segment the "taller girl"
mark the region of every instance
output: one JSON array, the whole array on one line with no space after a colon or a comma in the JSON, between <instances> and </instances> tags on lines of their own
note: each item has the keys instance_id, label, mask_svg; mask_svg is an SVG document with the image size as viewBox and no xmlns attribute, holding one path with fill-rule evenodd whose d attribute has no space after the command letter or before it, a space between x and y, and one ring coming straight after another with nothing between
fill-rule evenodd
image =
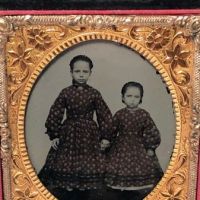
<instances>
[{"instance_id":1,"label":"taller girl","mask_svg":"<svg viewBox=\"0 0 200 200\"><path fill-rule=\"evenodd\" d=\"M53 193L58 188L69 190L75 189L82 190L98 189L101 185L105 169L104 156L101 152L100 147L100 141L104 140L105 144L110 138L110 134L112 127L112 116L110 111L103 99L99 91L88 85L87 82L91 74L93 66L92 60L84 55L80 55L73 58L70 63L70 68L72 79L72 85L62 90L52 106L45 124L49 136L52 143L52 147L47 157L45 165L41 171L39 176L44 185ZM94 112L96 112L98 126L93 118ZM63 120L65 111L66 113L66 119Z\"/></svg>"}]
</instances>

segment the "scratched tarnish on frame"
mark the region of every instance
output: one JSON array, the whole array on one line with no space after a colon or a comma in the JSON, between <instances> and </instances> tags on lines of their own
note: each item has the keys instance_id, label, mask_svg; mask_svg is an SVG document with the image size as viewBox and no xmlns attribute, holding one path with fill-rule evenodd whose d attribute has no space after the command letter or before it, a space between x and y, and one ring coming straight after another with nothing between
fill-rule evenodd
<instances>
[{"instance_id":1,"label":"scratched tarnish on frame","mask_svg":"<svg viewBox=\"0 0 200 200\"><path fill-rule=\"evenodd\" d=\"M56 198L48 192L37 177L29 158L26 147L25 136L25 112L29 95L34 84L37 78L47 65L51 61L62 52L76 44L90 40L107 40L123 44L133 49L146 58L156 69L160 73L169 89L173 99L174 109L176 117L176 135L175 144L172 157L167 170L159 183L155 188L145 199L148 200L158 200L162 199L167 200L195 200L196 183L197 173L197 164L199 139L200 89L199 85L200 55L200 17L195 16L122 16L78 15L70 15L66 16L7 16L0 18L0 101L1 153L3 165L4 191L4 200L17 199L43 200L47 199L52 200Z\"/></svg>"}]
</instances>

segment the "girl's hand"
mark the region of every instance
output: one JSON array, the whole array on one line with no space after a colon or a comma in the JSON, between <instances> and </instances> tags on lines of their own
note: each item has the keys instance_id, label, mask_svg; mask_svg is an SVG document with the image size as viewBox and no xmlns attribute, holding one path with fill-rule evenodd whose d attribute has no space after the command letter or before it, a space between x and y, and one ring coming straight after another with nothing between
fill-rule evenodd
<instances>
[{"instance_id":1,"label":"girl's hand","mask_svg":"<svg viewBox=\"0 0 200 200\"><path fill-rule=\"evenodd\" d=\"M54 148L53 149L57 150L58 148L59 142L59 138L56 138L52 140L52 144L50 145Z\"/></svg>"},{"instance_id":2,"label":"girl's hand","mask_svg":"<svg viewBox=\"0 0 200 200\"><path fill-rule=\"evenodd\" d=\"M155 154L154 150L150 149L147 149L147 155L150 156L154 156Z\"/></svg>"},{"instance_id":3,"label":"girl's hand","mask_svg":"<svg viewBox=\"0 0 200 200\"><path fill-rule=\"evenodd\" d=\"M100 147L102 151L103 151L110 146L110 141L106 140L107 139L102 139L100 143Z\"/></svg>"}]
</instances>

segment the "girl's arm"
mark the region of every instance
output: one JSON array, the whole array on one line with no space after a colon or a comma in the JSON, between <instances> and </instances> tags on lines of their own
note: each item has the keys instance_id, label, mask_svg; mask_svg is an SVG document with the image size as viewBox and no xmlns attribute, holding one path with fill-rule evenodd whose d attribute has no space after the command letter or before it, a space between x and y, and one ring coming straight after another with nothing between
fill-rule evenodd
<instances>
[{"instance_id":1,"label":"girl's arm","mask_svg":"<svg viewBox=\"0 0 200 200\"><path fill-rule=\"evenodd\" d=\"M111 145L115 142L115 141L119 132L120 128L120 121L119 117L120 115L118 111L117 114L116 112L113 118L113 125L112 130Z\"/></svg>"},{"instance_id":2,"label":"girl's arm","mask_svg":"<svg viewBox=\"0 0 200 200\"><path fill-rule=\"evenodd\" d=\"M108 140L102 139L101 144L101 148L104 150L109 147L112 146L115 141L116 138L119 130L120 122L118 118L118 114L116 113L113 118L112 132L110 133L112 133L110 139Z\"/></svg>"},{"instance_id":3,"label":"girl's arm","mask_svg":"<svg viewBox=\"0 0 200 200\"><path fill-rule=\"evenodd\" d=\"M96 95L95 102L95 106L97 118L98 123L101 135L101 139L105 139L110 141L112 132L112 115L110 110L99 92L97 92Z\"/></svg>"},{"instance_id":4,"label":"girl's arm","mask_svg":"<svg viewBox=\"0 0 200 200\"><path fill-rule=\"evenodd\" d=\"M64 91L62 90L59 95L56 99L54 103L51 107L49 113L49 114L46 121L45 126L47 129L46 134L48 134L51 141L52 140L56 138L59 138L59 133L62 126L62 122L64 114L65 108L65 102Z\"/></svg>"},{"instance_id":5,"label":"girl's arm","mask_svg":"<svg viewBox=\"0 0 200 200\"><path fill-rule=\"evenodd\" d=\"M155 151L155 150L160 144L161 140L159 131L156 126L153 120L150 116L149 113L144 114L146 115L145 119L143 123L144 123L143 136L142 134L143 138L144 144L147 151L148 152Z\"/></svg>"}]
</instances>

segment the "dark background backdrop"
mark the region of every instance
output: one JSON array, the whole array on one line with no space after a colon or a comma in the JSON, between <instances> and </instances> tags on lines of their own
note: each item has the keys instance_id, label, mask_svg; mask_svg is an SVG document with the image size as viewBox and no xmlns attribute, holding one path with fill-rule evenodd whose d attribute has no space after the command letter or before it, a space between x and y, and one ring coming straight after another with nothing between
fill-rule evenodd
<instances>
[{"instance_id":1,"label":"dark background backdrop","mask_svg":"<svg viewBox=\"0 0 200 200\"><path fill-rule=\"evenodd\" d=\"M0 9L3 10L12 10L16 9L21 10L27 10L34 9L39 10L43 9L48 10L81 9L98 9L96 10L105 9L107 10L112 9L185 9L200 8L200 0L0 0Z\"/></svg>"}]
</instances>

